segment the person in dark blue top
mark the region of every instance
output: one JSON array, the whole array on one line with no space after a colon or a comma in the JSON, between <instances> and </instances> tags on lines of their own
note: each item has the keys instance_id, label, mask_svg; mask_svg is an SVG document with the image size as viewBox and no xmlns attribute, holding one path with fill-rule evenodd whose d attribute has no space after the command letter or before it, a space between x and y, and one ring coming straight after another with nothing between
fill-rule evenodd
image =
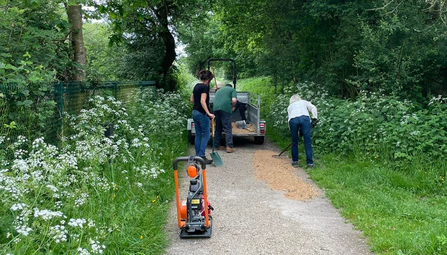
<instances>
[{"instance_id":1,"label":"person in dark blue top","mask_svg":"<svg viewBox=\"0 0 447 255\"><path fill-rule=\"evenodd\" d=\"M204 159L206 164L211 164L212 160L206 158L205 153L206 148L210 137L210 119L214 119L216 117L209 110L209 85L214 76L210 71L206 70L201 70L199 74L200 83L196 84L193 90L191 97L191 101L193 104L193 111L192 113L195 126L196 133L195 140L195 148L196 156L200 156Z\"/></svg>"}]
</instances>

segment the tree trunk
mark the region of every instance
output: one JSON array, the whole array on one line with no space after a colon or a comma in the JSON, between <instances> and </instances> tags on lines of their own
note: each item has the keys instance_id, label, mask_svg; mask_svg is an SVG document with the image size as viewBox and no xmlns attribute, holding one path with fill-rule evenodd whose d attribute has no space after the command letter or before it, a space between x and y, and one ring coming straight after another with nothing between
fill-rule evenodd
<instances>
[{"instance_id":1,"label":"tree trunk","mask_svg":"<svg viewBox=\"0 0 447 255\"><path fill-rule=\"evenodd\" d=\"M164 3L164 5L157 9L153 9L156 16L161 25L161 30L159 33L160 37L162 38L165 45L165 55L163 61L161 65L163 74L163 83L166 83L166 79L168 72L174 61L176 57L176 53L175 49L176 47L174 38L172 34L169 30L169 26L167 9L169 8L168 3ZM172 89L168 84L164 84L165 87L168 85L168 91Z\"/></svg>"},{"instance_id":2,"label":"tree trunk","mask_svg":"<svg viewBox=\"0 0 447 255\"><path fill-rule=\"evenodd\" d=\"M80 67L75 68L73 78L74 81L81 81L85 79L86 73L87 58L86 54L86 50L84 46L82 24L83 26L81 5L68 5L68 15L69 21L72 27L71 30L71 41L74 53L73 57L74 61L80 65Z\"/></svg>"}]
</instances>

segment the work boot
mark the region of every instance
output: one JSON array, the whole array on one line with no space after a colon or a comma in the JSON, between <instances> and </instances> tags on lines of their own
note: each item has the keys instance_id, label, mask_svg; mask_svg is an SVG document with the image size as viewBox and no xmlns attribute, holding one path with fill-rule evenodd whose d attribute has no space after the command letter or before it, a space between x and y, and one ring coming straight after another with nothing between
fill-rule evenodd
<instances>
[{"instance_id":1,"label":"work boot","mask_svg":"<svg viewBox=\"0 0 447 255\"><path fill-rule=\"evenodd\" d=\"M207 159L206 156L201 156L201 157L205 162L205 164L209 164L208 165L213 163L213 160L211 159Z\"/></svg>"},{"instance_id":2,"label":"work boot","mask_svg":"<svg viewBox=\"0 0 447 255\"><path fill-rule=\"evenodd\" d=\"M298 161L293 161L292 164L293 167L298 168Z\"/></svg>"},{"instance_id":3,"label":"work boot","mask_svg":"<svg viewBox=\"0 0 447 255\"><path fill-rule=\"evenodd\" d=\"M226 152L229 153L231 153L235 151L235 149L231 147L227 146L226 148Z\"/></svg>"},{"instance_id":4,"label":"work boot","mask_svg":"<svg viewBox=\"0 0 447 255\"><path fill-rule=\"evenodd\" d=\"M224 148L224 146L219 146L214 148L216 149L214 150L223 150Z\"/></svg>"}]
</instances>

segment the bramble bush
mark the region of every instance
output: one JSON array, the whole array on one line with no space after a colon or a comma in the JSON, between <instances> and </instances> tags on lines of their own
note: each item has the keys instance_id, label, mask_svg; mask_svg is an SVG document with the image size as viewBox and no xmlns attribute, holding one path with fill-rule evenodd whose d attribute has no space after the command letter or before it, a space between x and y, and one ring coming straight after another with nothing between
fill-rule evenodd
<instances>
[{"instance_id":1,"label":"bramble bush","mask_svg":"<svg viewBox=\"0 0 447 255\"><path fill-rule=\"evenodd\" d=\"M166 241L162 233L165 223L165 216L172 198L172 176L170 170L172 159L185 151L187 145L182 132L186 121L186 116L182 111L184 102L174 93L165 94L158 90L154 96L145 91L134 97L139 99L126 107L112 97L97 96L89 100L88 108L82 110L78 116L66 116L70 129L59 147L47 144L42 137L31 141L21 135L6 147L13 158L1 161L0 180L0 254L119 254L125 252L133 254L140 253L150 254L161 253ZM114 131L112 137L105 137L104 132L112 124ZM0 137L2 143L8 138Z\"/></svg>"}]
</instances>

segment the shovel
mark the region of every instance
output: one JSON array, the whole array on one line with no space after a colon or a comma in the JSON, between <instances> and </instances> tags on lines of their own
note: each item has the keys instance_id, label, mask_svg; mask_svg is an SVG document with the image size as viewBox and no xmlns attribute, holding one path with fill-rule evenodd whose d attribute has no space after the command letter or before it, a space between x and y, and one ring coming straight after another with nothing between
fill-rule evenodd
<instances>
[{"instance_id":1,"label":"shovel","mask_svg":"<svg viewBox=\"0 0 447 255\"><path fill-rule=\"evenodd\" d=\"M220 156L217 152L214 151L214 145L215 127L215 122L213 118L212 123L212 153L210 153L210 155L213 161L215 166L218 167L223 165L223 162Z\"/></svg>"},{"instance_id":2,"label":"shovel","mask_svg":"<svg viewBox=\"0 0 447 255\"><path fill-rule=\"evenodd\" d=\"M292 144L292 142L282 151L281 152L279 155L272 155L273 158L280 158L283 153L289 149ZM298 130L300 138L302 136L303 136L301 129L300 128Z\"/></svg>"},{"instance_id":3,"label":"shovel","mask_svg":"<svg viewBox=\"0 0 447 255\"><path fill-rule=\"evenodd\" d=\"M292 144L291 142L279 155L272 155L272 157L277 158L281 157L282 154L289 149Z\"/></svg>"}]
</instances>

